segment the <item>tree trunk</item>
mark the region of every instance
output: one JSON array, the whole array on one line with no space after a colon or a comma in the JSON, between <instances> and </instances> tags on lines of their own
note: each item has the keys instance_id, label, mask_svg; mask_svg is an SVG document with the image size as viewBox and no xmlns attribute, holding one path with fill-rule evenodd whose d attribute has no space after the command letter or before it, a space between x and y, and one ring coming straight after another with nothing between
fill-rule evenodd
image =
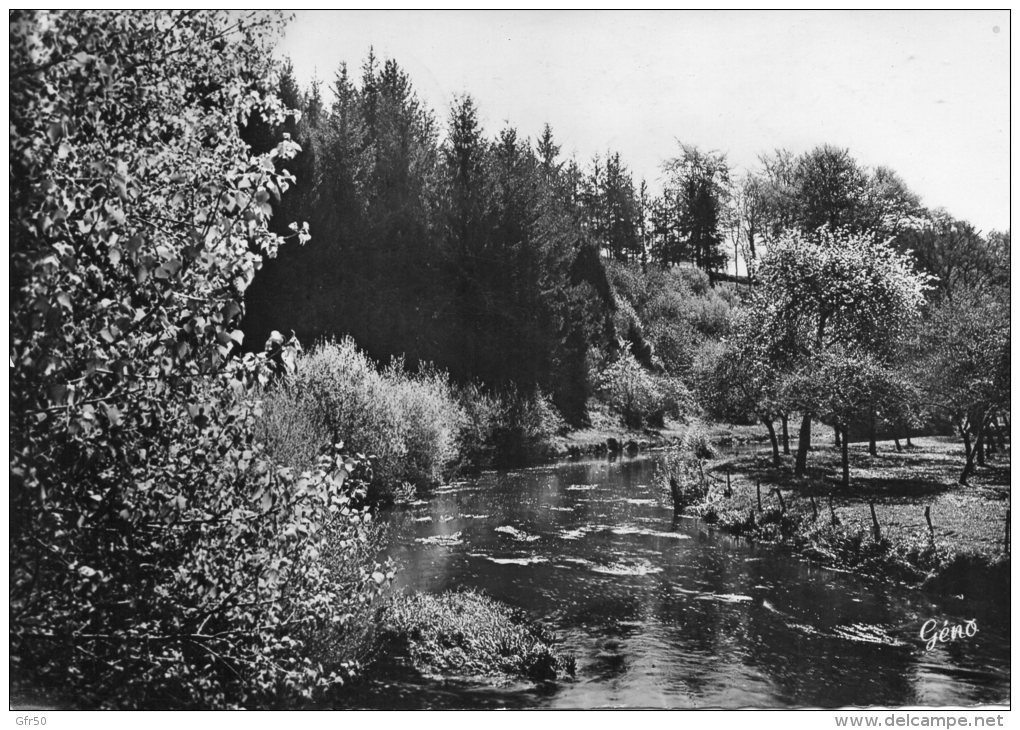
<instances>
[{"instance_id":1,"label":"tree trunk","mask_svg":"<svg viewBox=\"0 0 1020 730\"><path fill-rule=\"evenodd\" d=\"M849 461L848 450L848 437L847 430L844 426L841 444L842 484L844 489L849 489L850 483ZM838 427L836 432L839 433Z\"/></svg>"},{"instance_id":2,"label":"tree trunk","mask_svg":"<svg viewBox=\"0 0 1020 730\"><path fill-rule=\"evenodd\" d=\"M902 446L898 437L894 437L894 441L895 447L897 452L901 452L903 451Z\"/></svg>"},{"instance_id":3,"label":"tree trunk","mask_svg":"<svg viewBox=\"0 0 1020 730\"><path fill-rule=\"evenodd\" d=\"M781 464L781 459L780 455L777 435L772 420L764 418L762 418L762 422L767 428L772 449L773 463L775 467L779 467Z\"/></svg>"},{"instance_id":4,"label":"tree trunk","mask_svg":"<svg viewBox=\"0 0 1020 730\"><path fill-rule=\"evenodd\" d=\"M882 538L880 525L877 516L873 501L869 499L869 505L873 528L873 537L875 542L881 542Z\"/></svg>"},{"instance_id":5,"label":"tree trunk","mask_svg":"<svg viewBox=\"0 0 1020 730\"><path fill-rule=\"evenodd\" d=\"M781 417L782 432L783 452L784 455L790 455L788 424L788 415L784 414Z\"/></svg>"},{"instance_id":6,"label":"tree trunk","mask_svg":"<svg viewBox=\"0 0 1020 730\"><path fill-rule=\"evenodd\" d=\"M908 448L912 448L913 446L911 439L911 437L908 432L908 434L906 437L906 445Z\"/></svg>"},{"instance_id":7,"label":"tree trunk","mask_svg":"<svg viewBox=\"0 0 1020 730\"><path fill-rule=\"evenodd\" d=\"M869 445L868 449L871 456L877 456L876 431L875 417L872 413L869 423Z\"/></svg>"},{"instance_id":8,"label":"tree trunk","mask_svg":"<svg viewBox=\"0 0 1020 730\"><path fill-rule=\"evenodd\" d=\"M836 448L841 448L842 444L840 427L839 429L838 425L833 427L834 433L834 441Z\"/></svg>"},{"instance_id":9,"label":"tree trunk","mask_svg":"<svg viewBox=\"0 0 1020 730\"><path fill-rule=\"evenodd\" d=\"M959 480L959 483L966 486L970 475L973 471L974 449L972 448L969 434L965 426L961 425L959 429L964 442L965 450L965 465Z\"/></svg>"},{"instance_id":10,"label":"tree trunk","mask_svg":"<svg viewBox=\"0 0 1020 730\"><path fill-rule=\"evenodd\" d=\"M795 465L795 475L799 477L804 475L806 468L807 453L810 447L811 435L811 413L805 413L803 418L799 433L799 439Z\"/></svg>"},{"instance_id":11,"label":"tree trunk","mask_svg":"<svg viewBox=\"0 0 1020 730\"><path fill-rule=\"evenodd\" d=\"M997 419L992 419L985 428L985 433L984 444L987 456L992 456L1001 449L1001 443L999 440L999 435Z\"/></svg>"},{"instance_id":12,"label":"tree trunk","mask_svg":"<svg viewBox=\"0 0 1020 730\"><path fill-rule=\"evenodd\" d=\"M976 461L977 466L985 467L985 447L986 433L983 429L981 433L978 437L975 445Z\"/></svg>"}]
</instances>

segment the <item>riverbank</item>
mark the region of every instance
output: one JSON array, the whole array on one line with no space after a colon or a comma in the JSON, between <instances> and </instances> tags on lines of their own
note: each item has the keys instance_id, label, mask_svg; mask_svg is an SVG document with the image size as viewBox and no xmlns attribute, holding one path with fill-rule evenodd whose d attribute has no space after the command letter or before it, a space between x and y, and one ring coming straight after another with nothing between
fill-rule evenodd
<instances>
[{"instance_id":1,"label":"riverbank","mask_svg":"<svg viewBox=\"0 0 1020 730\"><path fill-rule=\"evenodd\" d=\"M948 437L914 438L912 447L898 453L891 442L879 442L878 456L869 455L866 443L850 444L851 488L843 491L838 484L839 452L831 446L819 447L811 452L805 477L795 478L790 455L776 469L767 448L710 462L706 470L711 483L707 500L685 511L720 529L752 540L786 544L815 563L874 577L895 580L952 595L987 596L1009 601L1009 561L1007 531L1010 492L1008 455L989 459L987 467L978 469L967 488L957 483L963 457L961 446Z\"/></svg>"},{"instance_id":2,"label":"riverbank","mask_svg":"<svg viewBox=\"0 0 1020 730\"><path fill-rule=\"evenodd\" d=\"M550 438L544 447L547 458L564 458L575 456L604 454L612 451L614 447L620 452L633 451L638 452L660 450L677 446L692 425L668 421L663 428L647 428L640 430L633 430L610 424L598 424L588 428L576 430ZM708 440L724 451L750 449L755 449L768 442L768 438L760 426L749 426L715 423L698 423L699 427L705 432Z\"/></svg>"}]
</instances>

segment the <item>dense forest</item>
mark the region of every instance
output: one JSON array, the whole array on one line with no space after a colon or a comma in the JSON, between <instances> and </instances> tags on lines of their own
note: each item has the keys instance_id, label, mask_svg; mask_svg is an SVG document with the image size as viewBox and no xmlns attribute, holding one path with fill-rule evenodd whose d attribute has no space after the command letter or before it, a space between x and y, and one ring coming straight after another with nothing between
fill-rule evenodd
<instances>
[{"instance_id":1,"label":"dense forest","mask_svg":"<svg viewBox=\"0 0 1020 730\"><path fill-rule=\"evenodd\" d=\"M645 432L696 419L763 424L777 465L796 439L796 474L804 474L814 423L830 427L843 446L843 487L851 487L846 447L852 433L906 438L922 430L954 433L966 447L960 482L966 483L991 450L1003 451L1009 432L1009 231L985 233L941 210L930 210L889 168L868 168L839 146L764 152L756 169L738 173L723 153L685 144L663 152L661 191L635 178L620 155L609 150L590 161L563 159L553 129L483 131L473 99L463 95L441 118L423 105L398 62L369 54L358 74L341 65L330 83L301 88L290 66L272 55L284 22L278 14L221 12L13 11L10 16L10 510L11 672L21 682L70 697L74 707L287 707L343 689L372 654L378 602L394 577L374 515L379 507L510 451L517 457L550 435L598 423Z\"/></svg>"}]
</instances>

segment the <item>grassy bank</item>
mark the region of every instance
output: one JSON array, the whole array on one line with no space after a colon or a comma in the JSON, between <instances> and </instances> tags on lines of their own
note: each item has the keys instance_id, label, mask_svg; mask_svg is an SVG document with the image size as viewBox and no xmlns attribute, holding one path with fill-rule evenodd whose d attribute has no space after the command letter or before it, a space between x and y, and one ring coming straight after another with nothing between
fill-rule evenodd
<instances>
[{"instance_id":1,"label":"grassy bank","mask_svg":"<svg viewBox=\"0 0 1020 730\"><path fill-rule=\"evenodd\" d=\"M639 451L660 450L678 446L692 425L668 420L663 428L627 429L611 422L595 423L590 428L578 429L550 438L546 446L546 454L551 457L567 457L578 454L583 455L605 453L608 449L608 444L613 440L623 448L629 443L637 445ZM767 443L767 437L761 427L715 423L699 424L699 428L706 433L709 440L722 450L737 448L741 450L757 448L761 443Z\"/></svg>"},{"instance_id":2,"label":"grassy bank","mask_svg":"<svg viewBox=\"0 0 1020 730\"><path fill-rule=\"evenodd\" d=\"M706 500L685 510L726 531L752 539L789 545L808 558L823 565L917 585L952 594L981 595L1009 599L1009 557L1004 541L1009 503L1009 456L990 460L987 467L979 469L968 488L957 484L963 448L947 437L916 438L912 448L897 453L891 443L880 442L878 456L869 456L866 444L853 444L850 449L852 481L850 490L839 489L839 454L833 447L820 447L811 452L806 476L794 477L791 456L778 468L773 467L767 449L706 464L710 485ZM761 507L757 503L760 483Z\"/></svg>"}]
</instances>

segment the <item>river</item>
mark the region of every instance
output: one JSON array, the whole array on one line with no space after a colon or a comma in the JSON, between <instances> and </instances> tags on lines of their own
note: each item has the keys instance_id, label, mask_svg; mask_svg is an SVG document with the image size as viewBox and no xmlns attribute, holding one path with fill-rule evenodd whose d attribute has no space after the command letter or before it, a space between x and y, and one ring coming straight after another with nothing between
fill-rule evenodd
<instances>
[{"instance_id":1,"label":"river","mask_svg":"<svg viewBox=\"0 0 1020 730\"><path fill-rule=\"evenodd\" d=\"M996 603L937 596L814 566L775 546L753 545L717 532L693 519L674 520L652 486L653 457L616 460L589 460L507 472L492 472L438 489L433 495L391 515L394 558L400 566L396 588L436 592L470 587L519 608L554 631L577 661L576 679L545 685L515 684L497 687L469 682L403 682L380 687L378 707L473 707L600 708L927 706L1009 703L1010 641L1008 608ZM929 619L954 625L974 621L977 633L927 649L918 632Z\"/></svg>"}]
</instances>

